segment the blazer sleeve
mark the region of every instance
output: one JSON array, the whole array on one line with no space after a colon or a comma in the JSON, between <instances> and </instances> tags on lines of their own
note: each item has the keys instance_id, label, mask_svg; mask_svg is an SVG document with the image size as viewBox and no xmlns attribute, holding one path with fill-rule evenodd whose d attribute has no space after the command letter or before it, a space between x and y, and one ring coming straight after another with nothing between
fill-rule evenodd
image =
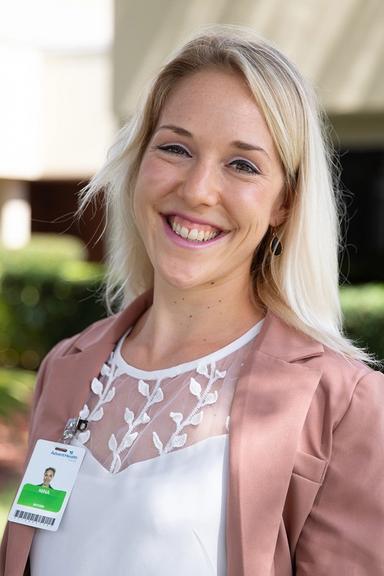
<instances>
[{"instance_id":1,"label":"blazer sleeve","mask_svg":"<svg viewBox=\"0 0 384 576\"><path fill-rule=\"evenodd\" d=\"M332 453L327 472L322 486L319 491L313 508L305 523L296 548L295 561L297 576L338 576L346 574L350 576L384 576L384 375L378 372L370 371L357 384L348 409L334 431Z\"/></svg>"},{"instance_id":2,"label":"blazer sleeve","mask_svg":"<svg viewBox=\"0 0 384 576\"><path fill-rule=\"evenodd\" d=\"M25 468L29 460L30 455L33 449L33 436L35 421L34 415L36 414L37 409L43 390L47 372L47 370L52 359L62 355L63 351L67 348L72 339L68 339L60 342L51 350L43 360L38 371L35 385L31 411L29 431L29 442L27 454L25 461ZM7 574L7 560L8 554L18 553L14 550L9 550L9 543L8 539L9 527L9 523L8 521L4 531L0 547L0 576ZM29 527L20 526L21 530L25 529L30 531ZM29 573L27 567L25 574Z\"/></svg>"}]
</instances>

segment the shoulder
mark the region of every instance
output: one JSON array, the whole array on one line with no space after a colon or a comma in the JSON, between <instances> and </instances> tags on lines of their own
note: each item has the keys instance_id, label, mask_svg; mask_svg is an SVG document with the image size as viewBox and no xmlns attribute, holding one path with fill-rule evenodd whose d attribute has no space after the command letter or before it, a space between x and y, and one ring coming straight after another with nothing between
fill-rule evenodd
<instances>
[{"instance_id":1,"label":"shoulder","mask_svg":"<svg viewBox=\"0 0 384 576\"><path fill-rule=\"evenodd\" d=\"M374 370L361 361L349 358L319 342L314 338L288 324L278 316L268 311L259 349L267 354L283 361L287 366L293 364L315 372L318 378L318 385L315 392L309 416L311 422L327 422L333 430L344 416L356 394L366 403L374 407L377 395L384 396L384 374ZM384 406L384 397L381 405Z\"/></svg>"},{"instance_id":2,"label":"shoulder","mask_svg":"<svg viewBox=\"0 0 384 576\"><path fill-rule=\"evenodd\" d=\"M48 353L43 360L41 367L53 360L71 353L80 347L85 343L93 343L96 339L100 339L105 332L112 326L119 314L117 314L112 316L104 318L93 323L81 331L73 335L58 342Z\"/></svg>"},{"instance_id":3,"label":"shoulder","mask_svg":"<svg viewBox=\"0 0 384 576\"><path fill-rule=\"evenodd\" d=\"M380 409L384 418L384 374L371 368L363 362L346 357L328 347L324 347L324 351L322 355L309 359L306 363L308 367L319 370L321 374L316 397L321 397L321 401L326 403L332 414L333 428L335 429L348 411L352 402L361 404L361 410L370 408L376 410L378 400Z\"/></svg>"}]
</instances>

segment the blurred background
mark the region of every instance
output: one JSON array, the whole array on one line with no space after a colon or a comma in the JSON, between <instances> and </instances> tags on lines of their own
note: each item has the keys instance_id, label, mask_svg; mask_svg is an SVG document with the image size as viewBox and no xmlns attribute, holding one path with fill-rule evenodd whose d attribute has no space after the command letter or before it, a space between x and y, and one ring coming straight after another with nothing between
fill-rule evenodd
<instances>
[{"instance_id":1,"label":"blurred background","mask_svg":"<svg viewBox=\"0 0 384 576\"><path fill-rule=\"evenodd\" d=\"M105 240L99 238L105 224L102 206L91 208L79 222L75 217L78 192L102 163L116 130L128 119L151 78L169 52L200 27L215 23L243 24L253 28L287 54L314 85L330 121L330 129L340 164L342 185L348 212L343 224L346 250L340 260L341 293L346 331L382 359L384 355L384 31L384 1L378 0L209 0L21 0L2 0L0 7L0 461L0 534L25 454L28 414L35 374L42 357L59 339L73 334L106 313L98 295L102 280Z\"/></svg>"}]
</instances>

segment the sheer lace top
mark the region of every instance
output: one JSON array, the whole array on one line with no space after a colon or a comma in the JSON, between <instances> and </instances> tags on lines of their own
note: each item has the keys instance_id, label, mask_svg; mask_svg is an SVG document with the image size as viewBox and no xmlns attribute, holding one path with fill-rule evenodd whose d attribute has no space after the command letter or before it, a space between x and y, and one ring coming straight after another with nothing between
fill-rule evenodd
<instances>
[{"instance_id":1,"label":"sheer lace top","mask_svg":"<svg viewBox=\"0 0 384 576\"><path fill-rule=\"evenodd\" d=\"M89 420L88 429L78 435L78 440L85 445L100 464L113 475L134 463L150 459L189 446L207 438L228 433L230 408L237 379L248 361L253 339L261 329L262 320L243 335L228 345L205 357L169 368L155 371L140 370L128 364L122 357L121 348L126 334L121 339L103 367L99 376L92 379L90 399L80 412L80 417Z\"/></svg>"}]
</instances>

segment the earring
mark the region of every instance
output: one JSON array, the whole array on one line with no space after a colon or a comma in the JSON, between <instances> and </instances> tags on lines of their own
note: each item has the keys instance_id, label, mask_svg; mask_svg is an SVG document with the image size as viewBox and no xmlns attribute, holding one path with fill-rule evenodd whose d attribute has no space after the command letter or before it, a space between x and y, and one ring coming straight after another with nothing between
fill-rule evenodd
<instances>
[{"instance_id":1,"label":"earring","mask_svg":"<svg viewBox=\"0 0 384 576\"><path fill-rule=\"evenodd\" d=\"M270 251L273 256L277 256L281 255L282 251L283 250L282 245L277 235L273 234L273 236L270 245Z\"/></svg>"}]
</instances>

